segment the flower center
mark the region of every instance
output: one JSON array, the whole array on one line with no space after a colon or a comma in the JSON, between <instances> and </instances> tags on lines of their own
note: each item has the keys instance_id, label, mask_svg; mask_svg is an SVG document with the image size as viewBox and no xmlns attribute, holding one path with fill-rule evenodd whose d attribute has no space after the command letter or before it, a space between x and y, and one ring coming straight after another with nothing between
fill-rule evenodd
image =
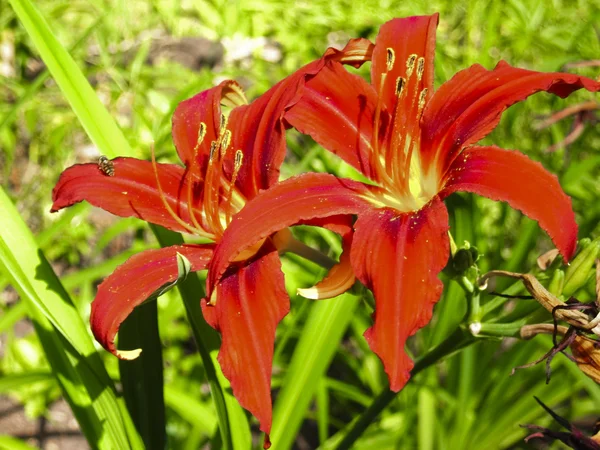
<instances>
[{"instance_id":1,"label":"flower center","mask_svg":"<svg viewBox=\"0 0 600 450\"><path fill-rule=\"evenodd\" d=\"M221 115L219 135L217 139L211 142L208 163L205 176L202 206L202 218L208 229L214 233L216 240L220 239L230 222L233 215L243 207L245 200L235 185L236 180L243 161L243 152L239 150L235 151L233 159L233 168L228 171L226 166L231 166L231 160L227 159L232 152L228 152L232 134L227 128L227 119L226 115ZM226 172L232 173L229 177Z\"/></svg>"},{"instance_id":2,"label":"flower center","mask_svg":"<svg viewBox=\"0 0 600 450\"><path fill-rule=\"evenodd\" d=\"M225 230L231 221L233 215L243 207L246 201L244 197L235 185L243 160L243 153L240 149L233 153L228 151L232 135L231 131L227 129L227 119L226 115L221 115L219 134L217 138L210 143L209 154L204 177L200 174L199 158L193 157L186 173L186 180L185 204L187 208L187 214L185 218L175 212L167 200L160 182L153 147L152 151L152 162L160 197L169 215L180 225L190 233L216 241L220 240ZM198 131L198 138L193 154L197 156L206 136L206 124L201 121ZM200 184L201 192L200 197L195 192Z\"/></svg>"},{"instance_id":3,"label":"flower center","mask_svg":"<svg viewBox=\"0 0 600 450\"><path fill-rule=\"evenodd\" d=\"M396 99L392 111L384 111L383 99L385 95L385 89L391 81L388 77L396 62L395 54L393 48L387 48L386 71L382 73L379 83L378 98L375 113L371 163L377 180L382 189L374 194L376 205L383 207L390 207L401 212L416 211L429 202L437 191L437 180L424 173L420 158L419 148L421 137L421 132L419 124L428 94L423 77L425 70L425 58L412 53L406 61L406 65L403 76L398 76L394 83ZM387 114L388 121L382 125L383 114Z\"/></svg>"}]
</instances>

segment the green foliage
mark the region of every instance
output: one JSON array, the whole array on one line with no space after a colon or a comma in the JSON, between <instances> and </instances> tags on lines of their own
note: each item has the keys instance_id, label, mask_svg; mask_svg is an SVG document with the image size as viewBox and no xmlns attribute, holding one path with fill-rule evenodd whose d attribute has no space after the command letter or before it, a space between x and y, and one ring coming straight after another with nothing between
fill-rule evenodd
<instances>
[{"instance_id":1,"label":"green foliage","mask_svg":"<svg viewBox=\"0 0 600 450\"><path fill-rule=\"evenodd\" d=\"M9 72L0 74L0 215L1 306L0 329L7 339L0 366L0 392L9 392L33 414L42 414L60 394L66 398L92 446L111 448L143 447L131 424L145 418L152 427L153 410L164 407L168 448L183 449L260 446L255 424L235 402L215 360L218 338L201 318L199 305L204 281L194 276L157 300L161 346L155 345L155 371L164 367L164 396L151 394L163 389L160 379L142 387L150 408L139 402L129 415L114 385L126 381L113 357L96 351L85 323L97 283L131 255L147 248L181 241L181 237L149 229L135 219L118 220L83 204L49 215L51 191L61 171L73 163L93 161L101 154L147 157L153 141L161 161L177 161L170 137L170 118L178 102L224 78L237 78L251 99L331 46L357 36L374 38L380 24L394 17L440 12L436 66L436 86L474 62L491 68L500 58L525 68L554 71L571 62L598 59L600 44L594 24L600 23L600 0L512 0L377 2L342 0L291 2L260 0L171 2L162 0L36 1L40 16L28 0L11 0L12 8L0 8L0 41L14 50ZM536 359L553 345L541 336L530 341L482 340L432 366L426 365L398 396L389 396L382 367L361 336L372 321L368 293L362 292L318 304L293 296L291 312L279 326L274 365L275 404L273 449L290 448L301 439L308 447L337 448L345 438L357 448L505 448L519 446L527 432L517 425L524 423L549 424L549 419L533 399L535 395L570 419L597 417L600 388L560 354L553 362L553 378L546 386L542 366L521 370L510 376L511 369ZM600 133L590 125L570 147L545 152L571 131L570 119L536 130L541 117L594 96L579 92L566 101L542 94L507 110L499 127L484 142L521 150L557 174L566 192L572 197L582 238L597 238L600 232ZM471 196L456 195L448 200L454 237L459 247L466 241L478 250L477 266L481 272L497 269L528 272L551 243L535 224L506 205ZM470 307L457 281L445 280L446 287L431 324L412 339L408 348L416 358L462 337L459 325ZM289 134L289 157L281 172L286 177L309 170L358 177L352 169L302 135ZM482 293L479 317L499 325L538 316L533 304ZM289 292L314 284L324 274L315 265L291 256L284 264ZM336 256L340 246L335 236L303 226L295 231L304 242ZM225 46L224 58L212 67L211 55L197 54L211 64L201 66L185 57L202 47L219 54L219 42ZM587 273L569 294L581 299L594 299L594 286ZM569 278L553 266L549 274L539 273L546 285L557 286ZM15 333L16 324L26 316L34 322L37 335ZM520 285L499 280L496 290L513 295L525 292ZM167 47L185 37L206 38L190 47ZM0 437L0 448L28 448L10 437ZM568 69L597 78L599 67ZM121 368L136 381L144 376L143 369ZM380 407L384 410L358 426L361 416ZM249 46L247 55L235 56L241 46Z\"/></svg>"}]
</instances>

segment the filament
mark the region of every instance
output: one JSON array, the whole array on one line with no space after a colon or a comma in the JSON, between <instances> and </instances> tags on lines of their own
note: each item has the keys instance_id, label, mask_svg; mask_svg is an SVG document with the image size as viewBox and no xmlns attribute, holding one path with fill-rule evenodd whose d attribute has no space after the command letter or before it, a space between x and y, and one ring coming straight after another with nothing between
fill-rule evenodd
<instances>
[{"instance_id":1,"label":"filament","mask_svg":"<svg viewBox=\"0 0 600 450\"><path fill-rule=\"evenodd\" d=\"M164 194L160 181L158 174L158 170L156 161L154 144L153 142L151 148L152 164L153 170L159 193L159 196L162 202L170 216L180 225L191 233L195 234L212 239L214 237L210 234L205 232L204 230L197 228L191 226L181 219L173 210L169 204Z\"/></svg>"},{"instance_id":2,"label":"filament","mask_svg":"<svg viewBox=\"0 0 600 450\"><path fill-rule=\"evenodd\" d=\"M231 221L233 207L232 202L232 197L235 186L236 180L243 162L243 154L242 150L237 150L235 154L234 168L228 188L225 204L226 224L228 225Z\"/></svg>"}]
</instances>

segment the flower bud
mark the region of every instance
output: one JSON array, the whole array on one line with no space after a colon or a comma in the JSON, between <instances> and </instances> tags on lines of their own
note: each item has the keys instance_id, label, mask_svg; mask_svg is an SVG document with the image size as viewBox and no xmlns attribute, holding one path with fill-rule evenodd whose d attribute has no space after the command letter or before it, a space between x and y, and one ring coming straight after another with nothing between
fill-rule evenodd
<instances>
[{"instance_id":1,"label":"flower bud","mask_svg":"<svg viewBox=\"0 0 600 450\"><path fill-rule=\"evenodd\" d=\"M452 259L452 266L454 270L458 273L463 273L474 263L470 249L465 249L463 248L458 250Z\"/></svg>"},{"instance_id":2,"label":"flower bud","mask_svg":"<svg viewBox=\"0 0 600 450\"><path fill-rule=\"evenodd\" d=\"M449 265L453 276L458 276L477 277L477 271L475 264L479 258L479 253L476 247L472 246L468 241L465 241L462 247L457 249L453 254ZM475 269L473 274L473 269Z\"/></svg>"},{"instance_id":3,"label":"flower bud","mask_svg":"<svg viewBox=\"0 0 600 450\"><path fill-rule=\"evenodd\" d=\"M548 287L548 291L552 294L558 297L562 293L565 281L565 273L562 269L558 269L554 271Z\"/></svg>"}]
</instances>

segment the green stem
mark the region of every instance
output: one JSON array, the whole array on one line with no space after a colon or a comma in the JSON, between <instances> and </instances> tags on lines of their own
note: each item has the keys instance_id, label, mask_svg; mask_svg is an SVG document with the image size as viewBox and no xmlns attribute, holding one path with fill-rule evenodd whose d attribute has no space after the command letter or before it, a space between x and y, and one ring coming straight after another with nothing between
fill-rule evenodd
<instances>
[{"instance_id":1,"label":"green stem","mask_svg":"<svg viewBox=\"0 0 600 450\"><path fill-rule=\"evenodd\" d=\"M476 323L481 320L481 308L480 301L481 291L473 282L464 275L455 279L464 291L467 299L467 312L466 316L468 324Z\"/></svg>"},{"instance_id":2,"label":"green stem","mask_svg":"<svg viewBox=\"0 0 600 450\"><path fill-rule=\"evenodd\" d=\"M476 340L473 336L461 327L457 327L453 333L448 338L422 357L417 360L411 372L411 378L423 370L438 362L442 359L469 345L473 344ZM355 422L351 426L349 431L336 447L337 450L350 448L354 442L358 439L375 419L392 401L398 393L387 390L378 395L373 402Z\"/></svg>"},{"instance_id":3,"label":"green stem","mask_svg":"<svg viewBox=\"0 0 600 450\"><path fill-rule=\"evenodd\" d=\"M476 287L474 287L472 292L467 292L468 310L468 323L478 323L481 319L480 293L480 290Z\"/></svg>"},{"instance_id":4,"label":"green stem","mask_svg":"<svg viewBox=\"0 0 600 450\"><path fill-rule=\"evenodd\" d=\"M331 269L337 262L325 255L320 251L315 249L292 237L287 243L285 251L294 253L308 260L313 262L326 269Z\"/></svg>"},{"instance_id":5,"label":"green stem","mask_svg":"<svg viewBox=\"0 0 600 450\"><path fill-rule=\"evenodd\" d=\"M522 327L526 324L525 320L521 321L508 323L479 323L479 333L476 335L479 337L520 337L520 331Z\"/></svg>"},{"instance_id":6,"label":"green stem","mask_svg":"<svg viewBox=\"0 0 600 450\"><path fill-rule=\"evenodd\" d=\"M465 292L468 295L473 295L476 289L473 284L466 276L463 276L459 278L458 277L457 281L461 287Z\"/></svg>"}]
</instances>

